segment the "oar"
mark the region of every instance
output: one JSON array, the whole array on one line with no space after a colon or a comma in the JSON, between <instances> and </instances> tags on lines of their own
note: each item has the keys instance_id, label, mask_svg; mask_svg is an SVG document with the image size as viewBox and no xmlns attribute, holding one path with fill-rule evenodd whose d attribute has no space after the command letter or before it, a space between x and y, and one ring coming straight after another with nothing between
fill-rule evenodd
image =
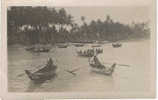
<instances>
[{"instance_id":1,"label":"oar","mask_svg":"<svg viewBox=\"0 0 158 100\"><path fill-rule=\"evenodd\" d=\"M26 74L24 73L20 73L22 74L17 75L17 77L20 77Z\"/></svg>"},{"instance_id":2,"label":"oar","mask_svg":"<svg viewBox=\"0 0 158 100\"><path fill-rule=\"evenodd\" d=\"M122 64L118 64L116 65L123 66L130 67L130 65Z\"/></svg>"},{"instance_id":3,"label":"oar","mask_svg":"<svg viewBox=\"0 0 158 100\"><path fill-rule=\"evenodd\" d=\"M130 65L124 64L117 64L116 62L117 65L122 66L130 67ZM103 63L106 64L113 64L111 63Z\"/></svg>"}]
</instances>

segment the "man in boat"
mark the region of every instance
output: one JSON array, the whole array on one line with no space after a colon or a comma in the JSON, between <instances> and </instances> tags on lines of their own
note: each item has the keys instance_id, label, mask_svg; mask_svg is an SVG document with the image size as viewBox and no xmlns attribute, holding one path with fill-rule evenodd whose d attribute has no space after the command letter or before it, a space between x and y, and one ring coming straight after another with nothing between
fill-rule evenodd
<instances>
[{"instance_id":1,"label":"man in boat","mask_svg":"<svg viewBox=\"0 0 158 100\"><path fill-rule=\"evenodd\" d=\"M105 66L101 64L101 63L96 55L94 55L94 64L95 64L97 68L102 69L104 68L105 70Z\"/></svg>"},{"instance_id":2,"label":"man in boat","mask_svg":"<svg viewBox=\"0 0 158 100\"><path fill-rule=\"evenodd\" d=\"M99 60L95 54L94 57L94 62L97 67L101 66L101 64Z\"/></svg>"},{"instance_id":3,"label":"man in boat","mask_svg":"<svg viewBox=\"0 0 158 100\"><path fill-rule=\"evenodd\" d=\"M54 63L52 59L53 58L49 58L49 59L46 66L49 70L52 70L53 67L55 67Z\"/></svg>"}]
</instances>

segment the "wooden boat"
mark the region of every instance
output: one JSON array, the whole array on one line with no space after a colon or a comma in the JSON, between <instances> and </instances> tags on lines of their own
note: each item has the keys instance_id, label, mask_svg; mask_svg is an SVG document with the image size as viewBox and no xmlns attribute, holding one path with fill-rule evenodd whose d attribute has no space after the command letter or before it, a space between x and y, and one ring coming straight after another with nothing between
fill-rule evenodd
<instances>
[{"instance_id":1,"label":"wooden boat","mask_svg":"<svg viewBox=\"0 0 158 100\"><path fill-rule=\"evenodd\" d=\"M111 45L115 48L121 47L123 45L119 43L114 43Z\"/></svg>"},{"instance_id":2,"label":"wooden boat","mask_svg":"<svg viewBox=\"0 0 158 100\"><path fill-rule=\"evenodd\" d=\"M90 57L94 56L94 50L92 49L87 49L89 50L79 51L76 53L80 56L86 57Z\"/></svg>"},{"instance_id":3,"label":"wooden boat","mask_svg":"<svg viewBox=\"0 0 158 100\"><path fill-rule=\"evenodd\" d=\"M65 44L60 44L56 46L58 46L58 48L67 48L69 46Z\"/></svg>"},{"instance_id":4,"label":"wooden boat","mask_svg":"<svg viewBox=\"0 0 158 100\"><path fill-rule=\"evenodd\" d=\"M101 47L101 45L99 44L95 45L92 45L92 47Z\"/></svg>"},{"instance_id":5,"label":"wooden boat","mask_svg":"<svg viewBox=\"0 0 158 100\"><path fill-rule=\"evenodd\" d=\"M95 72L100 74L109 75L109 76L113 74L116 64L117 63L115 63L109 67L105 66L104 65L100 63L96 64L94 60L94 58L91 58L93 59L89 61L89 65L91 66L91 71Z\"/></svg>"},{"instance_id":6,"label":"wooden boat","mask_svg":"<svg viewBox=\"0 0 158 100\"><path fill-rule=\"evenodd\" d=\"M85 45L83 44L75 44L75 47L83 47Z\"/></svg>"},{"instance_id":7,"label":"wooden boat","mask_svg":"<svg viewBox=\"0 0 158 100\"><path fill-rule=\"evenodd\" d=\"M97 49L89 49L82 51L83 50L77 51L77 53L79 56L88 57L93 57L95 53L98 54L103 53L103 49L99 48L95 48Z\"/></svg>"},{"instance_id":8,"label":"wooden boat","mask_svg":"<svg viewBox=\"0 0 158 100\"><path fill-rule=\"evenodd\" d=\"M36 52L49 52L50 50L50 48L42 47L37 47L34 46L26 48L27 51Z\"/></svg>"},{"instance_id":9,"label":"wooden boat","mask_svg":"<svg viewBox=\"0 0 158 100\"><path fill-rule=\"evenodd\" d=\"M51 50L48 48L40 48L32 50L34 52L49 52Z\"/></svg>"},{"instance_id":10,"label":"wooden boat","mask_svg":"<svg viewBox=\"0 0 158 100\"><path fill-rule=\"evenodd\" d=\"M87 57L91 57L95 54L92 53L89 53L78 51L80 52L77 52L79 56Z\"/></svg>"},{"instance_id":11,"label":"wooden boat","mask_svg":"<svg viewBox=\"0 0 158 100\"><path fill-rule=\"evenodd\" d=\"M56 72L57 66L53 64L51 59L50 59L45 67L44 67L40 69L35 72L32 72L28 70L25 70L25 72L29 78L33 81L42 81L50 79L56 75Z\"/></svg>"},{"instance_id":12,"label":"wooden boat","mask_svg":"<svg viewBox=\"0 0 158 100\"><path fill-rule=\"evenodd\" d=\"M32 46L24 49L27 51L31 51L35 49L35 48L36 47Z\"/></svg>"}]
</instances>

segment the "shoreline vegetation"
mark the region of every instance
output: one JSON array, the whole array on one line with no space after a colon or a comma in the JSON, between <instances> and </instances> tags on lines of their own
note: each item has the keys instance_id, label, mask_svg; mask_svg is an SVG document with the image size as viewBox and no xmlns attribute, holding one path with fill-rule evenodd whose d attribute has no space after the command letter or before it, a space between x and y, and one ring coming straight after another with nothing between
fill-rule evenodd
<instances>
[{"instance_id":1,"label":"shoreline vegetation","mask_svg":"<svg viewBox=\"0 0 158 100\"><path fill-rule=\"evenodd\" d=\"M23 7L15 7L13 6L8 8L7 13L7 17L8 45L20 44L23 45L49 44L53 45L57 43L93 43L96 41L106 41L110 42L125 41L130 41L135 40L150 39L150 33L149 22L136 23L134 22L131 24L124 24L120 22L116 22L112 19L110 15L105 15L106 20L102 21L101 19L96 20L92 20L90 23L86 23L86 18L85 16L81 16L82 25L76 24L73 18L75 18L73 16L66 12L67 11L63 8L59 9L47 7L33 7L29 6Z\"/></svg>"}]
</instances>

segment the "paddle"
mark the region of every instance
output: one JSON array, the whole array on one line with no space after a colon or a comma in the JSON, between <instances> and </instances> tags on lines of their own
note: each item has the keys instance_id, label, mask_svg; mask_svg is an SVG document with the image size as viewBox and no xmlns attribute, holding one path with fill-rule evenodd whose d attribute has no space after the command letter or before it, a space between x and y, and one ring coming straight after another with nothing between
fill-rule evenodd
<instances>
[{"instance_id":1,"label":"paddle","mask_svg":"<svg viewBox=\"0 0 158 100\"><path fill-rule=\"evenodd\" d=\"M130 65L124 64L119 64L115 63L120 66L130 67ZM106 63L108 62L104 63L105 64L113 64L111 63Z\"/></svg>"},{"instance_id":2,"label":"paddle","mask_svg":"<svg viewBox=\"0 0 158 100\"><path fill-rule=\"evenodd\" d=\"M118 64L116 65L123 66L130 67L130 65L122 64Z\"/></svg>"}]
</instances>

